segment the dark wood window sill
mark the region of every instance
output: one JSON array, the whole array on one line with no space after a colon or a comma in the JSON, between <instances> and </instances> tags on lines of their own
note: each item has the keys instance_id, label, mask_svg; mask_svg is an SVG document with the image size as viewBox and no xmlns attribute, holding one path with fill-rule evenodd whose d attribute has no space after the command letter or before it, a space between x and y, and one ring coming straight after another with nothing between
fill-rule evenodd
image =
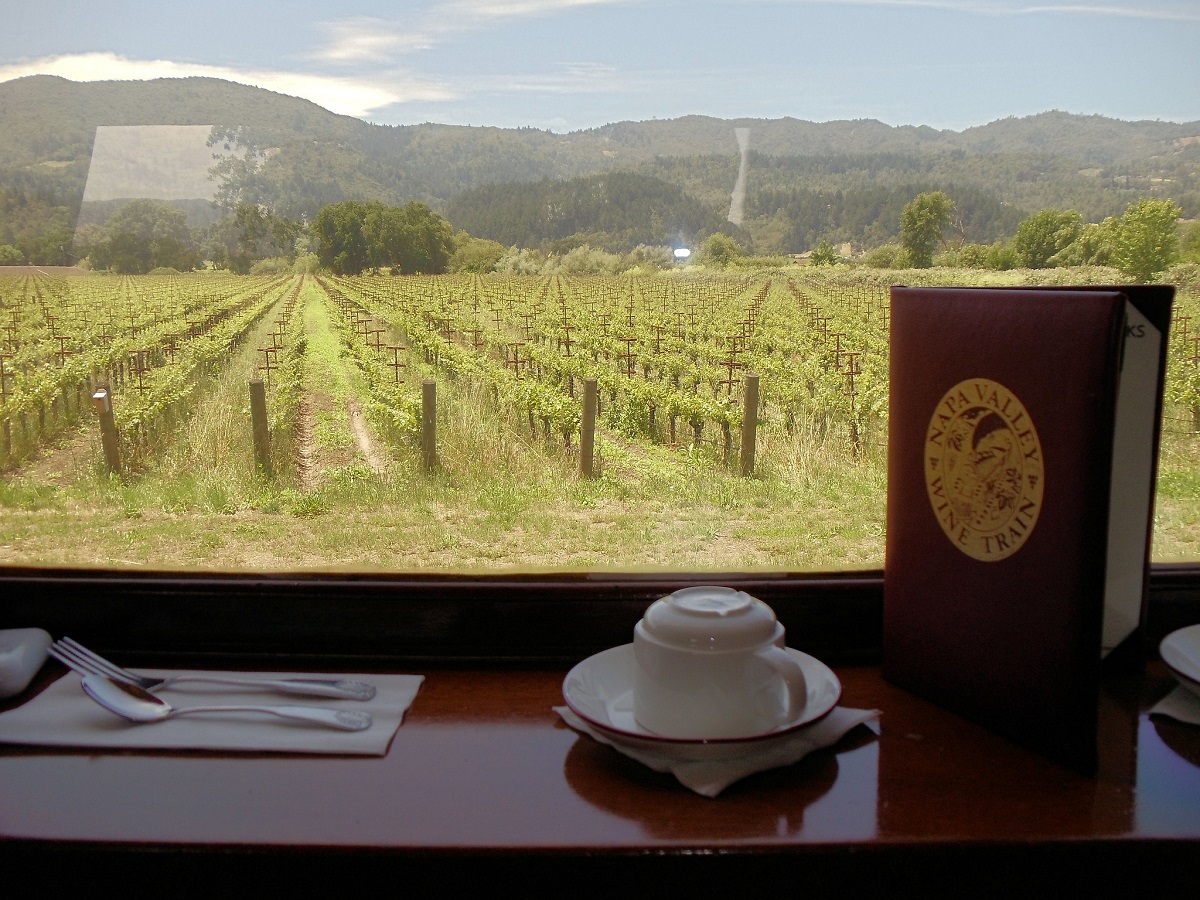
<instances>
[{"instance_id":1,"label":"dark wood window sill","mask_svg":"<svg viewBox=\"0 0 1200 900\"><path fill-rule=\"evenodd\" d=\"M0 859L7 874L120 885L134 874L194 885L245 884L329 888L371 876L386 877L400 889L488 887L497 878L527 878L547 892L578 882L584 896L631 878L650 878L697 889L778 883L856 893L874 887L954 894L986 874L986 882L969 894L1044 895L1044 877L1069 879L1074 891L1138 887L1159 898L1192 881L1200 849L1200 730L1144 713L1173 683L1161 665L1153 662L1144 676L1128 676L1112 685L1111 700L1120 711L1106 737L1106 770L1094 780L1061 768L884 681L874 666L838 667L847 706L883 709L878 736L863 726L794 766L752 776L708 800L563 725L550 708L560 702L561 669L433 669L386 757L369 759L190 753L100 753L15 747L0 749Z\"/></svg>"},{"instance_id":2,"label":"dark wood window sill","mask_svg":"<svg viewBox=\"0 0 1200 900\"><path fill-rule=\"evenodd\" d=\"M281 658L319 668L359 667L424 673L427 681L385 758L372 759L0 749L0 864L8 874L124 889L132 877L205 889L343 889L383 876L398 890L454 891L514 883L535 894L609 895L649 879L662 890L775 889L959 896L1141 891L1153 896L1193 896L1200 851L1200 730L1145 713L1174 683L1153 652L1155 636L1200 620L1200 569L1155 567L1144 673L1119 676L1109 686L1115 716L1105 735L1105 769L1095 780L1070 772L883 680L878 670L880 573L800 577L566 579L268 578L3 571L0 628L36 625L90 642L128 662L176 660L270 666ZM844 683L843 705L883 710L879 735L863 728L794 766L752 776L710 801L565 727L554 713L566 668L588 654L627 640L645 605L666 590L699 580L744 585L775 606L796 646L829 660Z\"/></svg>"}]
</instances>

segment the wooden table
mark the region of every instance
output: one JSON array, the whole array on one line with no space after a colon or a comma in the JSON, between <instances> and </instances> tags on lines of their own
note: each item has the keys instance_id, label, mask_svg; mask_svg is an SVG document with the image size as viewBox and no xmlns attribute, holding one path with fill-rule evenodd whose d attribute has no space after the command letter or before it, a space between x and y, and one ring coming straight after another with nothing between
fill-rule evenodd
<instances>
[{"instance_id":1,"label":"wooden table","mask_svg":"<svg viewBox=\"0 0 1200 900\"><path fill-rule=\"evenodd\" d=\"M863 726L797 765L751 777L706 800L564 725L550 707L561 703L562 671L433 669L385 758L351 758L67 751L17 747L0 748L0 860L4 871L126 889L132 868L199 889L285 884L308 893L382 875L407 891L465 889L517 879L527 893L596 894L627 889L640 878L686 890L788 883L807 896L819 888L1011 895L1144 888L1150 896L1200 896L1200 729L1145 714L1174 684L1156 662L1143 676L1120 683L1113 702L1128 711L1128 726L1106 735L1109 770L1092 780L1038 757L883 680L875 667L838 668L845 706L882 709L879 736Z\"/></svg>"}]
</instances>

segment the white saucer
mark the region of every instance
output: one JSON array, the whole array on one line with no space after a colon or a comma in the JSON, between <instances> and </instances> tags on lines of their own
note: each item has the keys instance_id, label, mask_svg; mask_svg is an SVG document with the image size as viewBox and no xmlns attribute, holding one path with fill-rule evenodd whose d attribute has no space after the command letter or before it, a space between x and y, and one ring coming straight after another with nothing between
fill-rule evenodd
<instances>
[{"instance_id":1,"label":"white saucer","mask_svg":"<svg viewBox=\"0 0 1200 900\"><path fill-rule=\"evenodd\" d=\"M748 744L778 738L817 721L833 710L840 698L841 685L833 671L813 657L790 648L784 648L801 666L807 682L807 702L797 717L768 732L731 738L691 739L665 737L645 729L636 722L633 713L633 643L607 649L579 663L569 672L564 681L563 694L567 706L590 726L624 745L659 752L676 752L682 748L727 748L734 751L744 751Z\"/></svg>"},{"instance_id":2,"label":"white saucer","mask_svg":"<svg viewBox=\"0 0 1200 900\"><path fill-rule=\"evenodd\" d=\"M1170 634L1162 640L1159 648L1161 657L1180 683L1200 696L1200 623L1180 629Z\"/></svg>"}]
</instances>

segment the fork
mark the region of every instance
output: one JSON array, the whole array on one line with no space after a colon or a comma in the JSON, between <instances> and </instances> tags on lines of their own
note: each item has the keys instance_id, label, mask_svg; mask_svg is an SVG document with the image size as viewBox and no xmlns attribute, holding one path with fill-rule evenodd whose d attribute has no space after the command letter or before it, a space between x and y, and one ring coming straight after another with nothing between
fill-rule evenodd
<instances>
[{"instance_id":1,"label":"fork","mask_svg":"<svg viewBox=\"0 0 1200 900\"><path fill-rule=\"evenodd\" d=\"M82 675L97 674L141 687L147 690L166 689L181 682L195 682L252 687L295 695L343 699L370 700L377 691L374 686L365 682L331 679L254 679L188 674L183 674L167 677L156 677L141 675L117 666L66 636L50 645L48 653L69 668Z\"/></svg>"}]
</instances>

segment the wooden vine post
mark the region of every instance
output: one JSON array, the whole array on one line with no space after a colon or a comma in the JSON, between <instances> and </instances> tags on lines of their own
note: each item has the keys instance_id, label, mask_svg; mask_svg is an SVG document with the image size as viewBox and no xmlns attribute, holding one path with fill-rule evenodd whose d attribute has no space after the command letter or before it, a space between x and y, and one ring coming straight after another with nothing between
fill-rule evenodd
<instances>
[{"instance_id":1,"label":"wooden vine post","mask_svg":"<svg viewBox=\"0 0 1200 900\"><path fill-rule=\"evenodd\" d=\"M1200 337L1194 337L1190 339L1193 346L1192 356L1189 361L1195 366L1200 367ZM1194 403L1192 408L1193 418L1193 427L1195 431L1200 432L1200 401Z\"/></svg>"},{"instance_id":2,"label":"wooden vine post","mask_svg":"<svg viewBox=\"0 0 1200 900\"><path fill-rule=\"evenodd\" d=\"M759 375L747 373L744 378L743 387L743 410L740 453L741 475L746 478L753 474L755 462L756 444L756 431L759 401Z\"/></svg>"},{"instance_id":3,"label":"wooden vine post","mask_svg":"<svg viewBox=\"0 0 1200 900\"><path fill-rule=\"evenodd\" d=\"M0 405L6 405L10 394L9 387L9 379L15 379L15 372L10 372L7 366L7 361L13 358L10 353L2 353L0 357ZM4 419L3 434L3 449L5 457L12 457L11 417L6 415Z\"/></svg>"},{"instance_id":4,"label":"wooden vine post","mask_svg":"<svg viewBox=\"0 0 1200 900\"><path fill-rule=\"evenodd\" d=\"M121 474L121 465L118 436L116 428L111 397L107 386L100 386L93 394L93 398L99 419L103 449L105 456L107 469L110 474Z\"/></svg>"},{"instance_id":5,"label":"wooden vine post","mask_svg":"<svg viewBox=\"0 0 1200 900\"><path fill-rule=\"evenodd\" d=\"M421 447L422 462L424 470L428 472L434 469L437 464L436 439L436 382L431 379L427 379L422 382L422 411L421 422L422 426Z\"/></svg>"},{"instance_id":6,"label":"wooden vine post","mask_svg":"<svg viewBox=\"0 0 1200 900\"><path fill-rule=\"evenodd\" d=\"M597 412L598 382L595 377L584 378L584 391L580 432L580 477L585 478L592 478L594 474L594 456L595 428Z\"/></svg>"},{"instance_id":7,"label":"wooden vine post","mask_svg":"<svg viewBox=\"0 0 1200 900\"><path fill-rule=\"evenodd\" d=\"M274 478L270 450L270 437L264 381L260 378L253 378L249 384L249 389L256 471L269 479Z\"/></svg>"}]
</instances>

